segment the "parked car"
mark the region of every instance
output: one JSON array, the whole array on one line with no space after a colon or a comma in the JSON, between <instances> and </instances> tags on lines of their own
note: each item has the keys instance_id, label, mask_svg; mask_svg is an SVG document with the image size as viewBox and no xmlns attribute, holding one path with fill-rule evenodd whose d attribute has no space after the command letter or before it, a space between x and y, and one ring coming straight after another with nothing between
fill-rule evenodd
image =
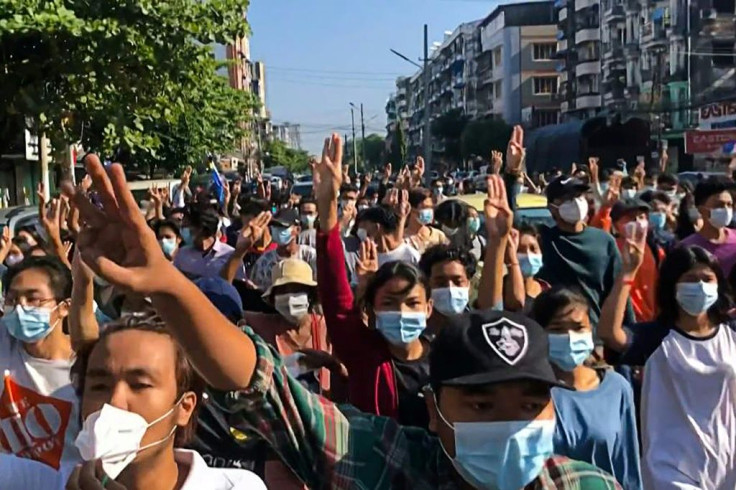
<instances>
[{"instance_id":1,"label":"parked car","mask_svg":"<svg viewBox=\"0 0 736 490\"><path fill-rule=\"evenodd\" d=\"M311 180L306 182L297 182L292 186L291 193L298 195L302 197L310 197L313 193L313 183Z\"/></svg>"},{"instance_id":2,"label":"parked car","mask_svg":"<svg viewBox=\"0 0 736 490\"><path fill-rule=\"evenodd\" d=\"M517 196L517 203L518 207L514 218L516 223L527 223L535 226L546 225L553 226L555 222L547 206L547 200L545 196L534 194L522 193ZM466 203L478 210L482 222L484 222L484 215L483 211L486 194L482 193L477 193L458 196L455 198Z\"/></svg>"}]
</instances>

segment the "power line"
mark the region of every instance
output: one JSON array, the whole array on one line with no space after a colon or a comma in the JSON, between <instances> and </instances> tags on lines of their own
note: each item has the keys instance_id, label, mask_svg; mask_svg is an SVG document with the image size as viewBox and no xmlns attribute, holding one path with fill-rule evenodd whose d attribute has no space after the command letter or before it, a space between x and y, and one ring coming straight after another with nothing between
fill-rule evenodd
<instances>
[{"instance_id":1,"label":"power line","mask_svg":"<svg viewBox=\"0 0 736 490\"><path fill-rule=\"evenodd\" d=\"M272 83L284 83L289 84L308 85L328 87L347 88L363 89L374 90L379 90L386 93L386 87L373 86L350 84L340 84L320 82L311 80L302 80L280 79L275 80L271 80Z\"/></svg>"},{"instance_id":2,"label":"power line","mask_svg":"<svg viewBox=\"0 0 736 490\"><path fill-rule=\"evenodd\" d=\"M355 75L377 75L398 77L403 76L399 73L395 72L381 72L359 71L328 70L309 68L282 67L267 65L265 66L268 71L274 70L279 71L284 71L304 73L320 73Z\"/></svg>"}]
</instances>

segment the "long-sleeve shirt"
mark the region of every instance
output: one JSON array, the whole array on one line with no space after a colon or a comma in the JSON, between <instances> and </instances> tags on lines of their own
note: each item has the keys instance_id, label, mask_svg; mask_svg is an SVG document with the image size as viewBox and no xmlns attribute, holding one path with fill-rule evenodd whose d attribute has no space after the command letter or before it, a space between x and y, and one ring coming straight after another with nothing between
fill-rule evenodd
<instances>
[{"instance_id":1,"label":"long-sleeve shirt","mask_svg":"<svg viewBox=\"0 0 736 490\"><path fill-rule=\"evenodd\" d=\"M624 377L613 371L606 371L600 385L592 391L572 391L555 388L552 391L557 422L554 443L555 453L593 464L599 468L614 475L626 490L642 490L642 483L638 440L632 388Z\"/></svg>"},{"instance_id":2,"label":"long-sleeve shirt","mask_svg":"<svg viewBox=\"0 0 736 490\"><path fill-rule=\"evenodd\" d=\"M256 348L257 364L248 389L229 393L222 402L230 413L234 428L244 431L254 430L269 443L287 465L313 490L460 490L462 486L437 437L422 429L402 426L392 419L364 413L348 405L337 405L311 392L289 376L278 355L259 337L246 329ZM526 486L524 490L622 490L613 477L587 463L554 456L546 461L538 477Z\"/></svg>"},{"instance_id":3,"label":"long-sleeve shirt","mask_svg":"<svg viewBox=\"0 0 736 490\"><path fill-rule=\"evenodd\" d=\"M338 225L328 233L318 232L317 239L317 266L318 288L328 334L332 342L333 352L345 365L350 375L349 388L349 398L352 404L366 412L397 418L399 398L392 359L386 342L378 331L370 329L364 325L361 313L355 306L346 268L342 241Z\"/></svg>"}]
</instances>

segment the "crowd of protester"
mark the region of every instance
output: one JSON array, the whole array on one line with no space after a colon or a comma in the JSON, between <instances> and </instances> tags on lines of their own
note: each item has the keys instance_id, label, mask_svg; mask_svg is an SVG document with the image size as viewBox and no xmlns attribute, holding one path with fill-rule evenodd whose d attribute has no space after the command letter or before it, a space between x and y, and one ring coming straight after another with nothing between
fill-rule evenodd
<instances>
[{"instance_id":1,"label":"crowd of protester","mask_svg":"<svg viewBox=\"0 0 736 490\"><path fill-rule=\"evenodd\" d=\"M39 223L12 233L6 227L0 240L3 299L0 358L5 377L0 397L0 488L30 490L312 489L679 490L734 490L736 486L736 336L732 293L736 280L736 239L731 178L708 178L691 185L668 173L665 152L658 171L619 162L605 170L596 157L564 173L525 174L523 129L515 127L505 155L494 151L483 210L448 195L473 192L473 182L440 177L427 183L422 159L394 174L390 164L381 175L350 176L342 161L343 142L337 134L326 140L322 158L312 160L313 196L299 197L258 178L247 192L242 181L220 182L223 192L189 188L191 168L172 192L152 188L145 203L135 202L119 165L103 166L94 154L85 158L89 176L46 203L40 188ZM544 193L554 226L536 226L521 219L516 199L521 191Z\"/></svg>"}]
</instances>

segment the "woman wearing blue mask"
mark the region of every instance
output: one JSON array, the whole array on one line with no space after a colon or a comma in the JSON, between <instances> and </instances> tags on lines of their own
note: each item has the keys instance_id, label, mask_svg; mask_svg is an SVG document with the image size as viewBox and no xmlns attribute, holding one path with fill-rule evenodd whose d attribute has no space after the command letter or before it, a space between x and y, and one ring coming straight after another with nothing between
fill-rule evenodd
<instances>
[{"instance_id":1,"label":"woman wearing blue mask","mask_svg":"<svg viewBox=\"0 0 736 490\"><path fill-rule=\"evenodd\" d=\"M434 221L434 206L432 198L432 192L426 189L418 188L409 192L408 196L411 209L404 232L404 240L422 253L426 250L436 245L447 243L447 238L444 233L437 228L433 227Z\"/></svg>"},{"instance_id":2,"label":"woman wearing blue mask","mask_svg":"<svg viewBox=\"0 0 736 490\"><path fill-rule=\"evenodd\" d=\"M598 333L608 348L621 355L612 359L618 363L644 367L641 398L642 454L642 472L644 488L654 490L677 488L699 488L726 489L736 488L736 422L736 378L734 374L734 360L736 356L736 331L729 316L732 305L729 286L716 259L701 247L677 247L661 264L657 295L659 313L655 322L623 326L623 317L632 281L643 261L644 237L637 236L630 240L623 256L623 268L603 307Z\"/></svg>"},{"instance_id":3,"label":"woman wearing blue mask","mask_svg":"<svg viewBox=\"0 0 736 490\"><path fill-rule=\"evenodd\" d=\"M507 310L514 311L522 309L530 311L535 299L543 290L542 284L534 278L543 265L543 258L540 243L540 237L536 227L530 224L524 223L518 228L518 242L515 257L521 272L523 283L523 289L525 297L524 304L520 305L512 292L517 289L513 281L518 280L518 276L512 273L506 274L504 288L504 305ZM506 258L507 268L516 266L511 256Z\"/></svg>"},{"instance_id":4,"label":"woman wearing blue mask","mask_svg":"<svg viewBox=\"0 0 736 490\"><path fill-rule=\"evenodd\" d=\"M444 201L435 208L435 220L443 232L447 237L450 244L456 247L467 249L475 256L476 260L482 260L485 250L486 240L477 232L471 233L470 219L478 216L477 210L471 216L471 206L456 199L450 199Z\"/></svg>"},{"instance_id":5,"label":"woman wearing blue mask","mask_svg":"<svg viewBox=\"0 0 736 490\"><path fill-rule=\"evenodd\" d=\"M178 224L175 221L167 220L156 222L154 228L158 241L164 253L169 260L173 260L178 250L182 243L182 238Z\"/></svg>"},{"instance_id":6,"label":"woman wearing blue mask","mask_svg":"<svg viewBox=\"0 0 736 490\"><path fill-rule=\"evenodd\" d=\"M576 391L554 388L552 392L557 420L554 441L555 453L592 464L613 475L628 490L642 490L636 421L632 388L625 378L613 370L587 367L584 363L594 350L593 332L588 311L589 307L586 298L573 290L562 287L555 287L538 295L530 314L548 332L549 348L549 359L557 377L567 385L575 387Z\"/></svg>"}]
</instances>

